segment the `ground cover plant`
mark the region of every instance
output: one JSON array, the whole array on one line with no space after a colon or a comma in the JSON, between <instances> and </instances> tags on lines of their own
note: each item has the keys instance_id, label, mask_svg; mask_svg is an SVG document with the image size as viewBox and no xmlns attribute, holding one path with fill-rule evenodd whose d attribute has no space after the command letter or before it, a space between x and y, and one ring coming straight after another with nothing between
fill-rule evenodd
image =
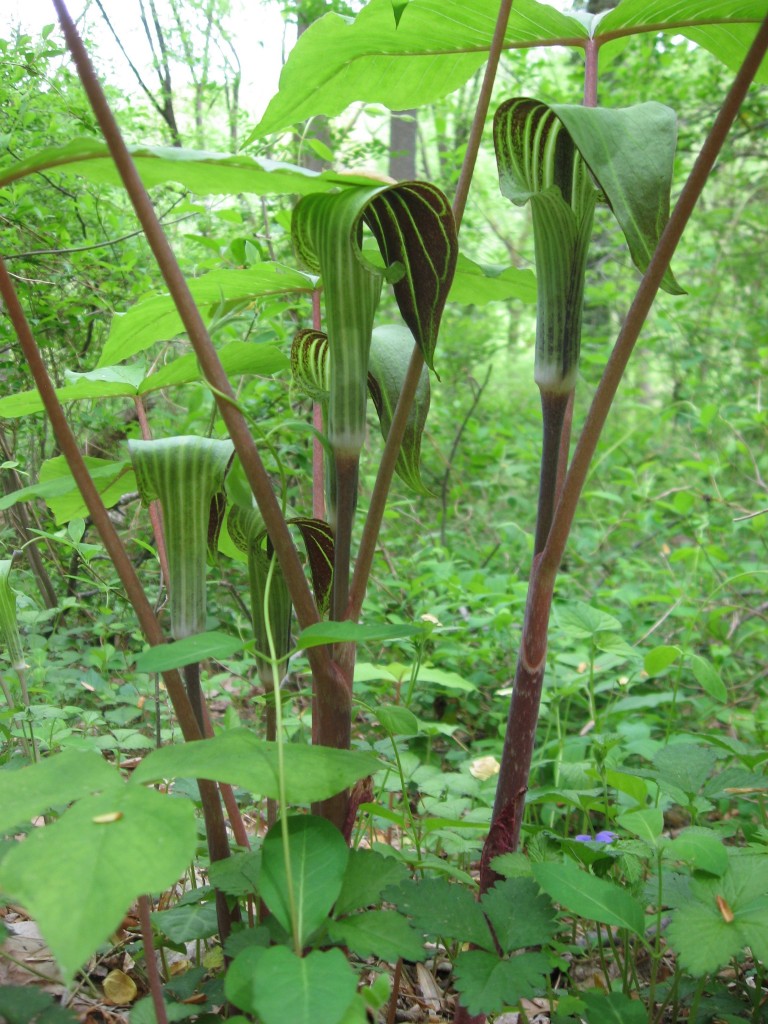
<instances>
[{"instance_id":1,"label":"ground cover plant","mask_svg":"<svg viewBox=\"0 0 768 1024\"><path fill-rule=\"evenodd\" d=\"M68 986L97 952L112 966L103 988L117 1006L145 991L130 1020L393 1021L431 1013L466 1022L513 1011L556 1021L762 1020L768 896L761 649L765 415L757 383L764 351L752 343L733 359L738 388L727 403L693 388L698 359L686 350L683 370L629 370L629 400L616 432L598 449L609 411L658 289L680 296L686 281L669 263L735 121L746 131L765 111L745 104L768 44L766 3L623 3L604 14L562 13L532 0L495 4L373 0L355 16L330 12L305 31L285 68L280 90L239 156L126 144L73 23L58 0L54 4L91 110L90 135L10 157L0 168L11 212L21 210L32 175L55 173L127 195L166 286L114 316L96 361L78 349L77 370L52 375L34 335L50 324L1 263L0 291L16 336L8 372L21 381L21 352L36 385L0 399L2 421L17 425L5 466L21 480L25 420L45 409L57 451L28 485L8 488L7 556L0 564L0 612L6 648L1 891L36 919ZM439 182L312 170L265 155L280 131L360 101L405 110L439 102L483 68L460 162ZM526 381L487 418L480 410L496 364L515 357L479 337L478 363L490 367L461 412L441 411L451 453L439 480L427 480L422 457L446 330L466 348L467 318L451 308L493 301L529 302L536 295L534 382L541 396L541 442ZM615 56L647 41L662 55L671 31L718 72L724 89L675 203L677 115L665 104L630 94L624 106L598 105L601 63L614 95L622 89ZM299 197L292 207L262 204L263 230L220 246L205 223L206 273L184 276L145 187L174 183L197 195ZM463 252L479 153L495 167L494 227L516 206L530 208L536 276L517 266L489 268ZM582 53L583 95L555 95L543 69L544 97L492 95L501 53L558 46ZM70 422L108 400L124 403L119 432L86 457ZM5 986L0 1011L9 1019L72 1019L71 1012L22 987ZM633 299L601 267L614 223L642 280ZM462 503L492 524L481 545L455 521L449 499L460 451L465 460ZM716 511L746 524L735 559L710 529ZM742 225L751 261L756 225L729 193L730 243ZM649 405L647 390L673 379L672 405ZM138 496L147 508L151 532L124 517ZM747 331L766 319L763 298L751 294ZM516 469L520 448L541 462L538 472ZM145 356L178 337L163 365ZM471 329L494 333L493 315L480 313ZM95 425L116 429L113 410ZM382 441L372 437L368 397Z\"/></svg>"}]
</instances>

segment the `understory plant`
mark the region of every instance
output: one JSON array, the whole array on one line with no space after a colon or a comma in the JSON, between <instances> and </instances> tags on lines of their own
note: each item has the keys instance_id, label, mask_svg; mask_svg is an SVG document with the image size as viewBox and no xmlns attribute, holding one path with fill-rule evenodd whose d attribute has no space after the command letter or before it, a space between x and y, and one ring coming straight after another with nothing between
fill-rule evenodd
<instances>
[{"instance_id":1,"label":"understory plant","mask_svg":"<svg viewBox=\"0 0 768 1024\"><path fill-rule=\"evenodd\" d=\"M760 1020L768 902L765 826L730 846L696 819L716 802L763 784L743 749L683 742L651 752L646 769L605 754L573 792L554 778L555 797L612 827L558 836L543 818L532 827L525 857L519 850L547 658L550 607L574 516L609 409L657 290L681 294L670 260L768 45L766 3L624 3L604 16L567 16L533 0L503 0L490 32L480 3L445 2L439 18L424 0L372 0L352 24L330 13L303 36L254 139L362 99L404 109L452 91L488 60L453 202L428 181L386 182L242 157L218 158L127 147L63 0L53 2L104 141L74 140L0 170L2 186L53 167L122 182L169 290L115 320L97 367L55 389L5 264L0 260L0 291L36 384L36 391L2 400L0 415L26 415L44 408L70 475L55 488L19 491L15 499L78 492L71 518L87 514L109 555L147 642L135 670L161 676L185 743L164 746L144 758L127 779L94 750L60 752L14 771L0 810L0 832L27 832L0 860L0 887L36 917L67 981L116 929L130 904L139 899L142 947L155 1021L167 1021L174 980L157 975L154 947L220 937L224 973L199 984L230 1019L361 1024L377 1011L394 1021L402 965L444 951L453 966L456 1021L479 1020L535 996L547 997L556 1020L654 1021L685 1006L694 1020L714 986L718 1012L730 1013L716 973L749 947L753 960L752 1020ZM435 620L385 623L363 619L364 604L393 475L424 495L420 458L442 318L456 281L493 278L459 251L458 238L503 48L568 44L586 54L583 106L515 97L497 104L492 133L501 194L531 208L538 282L534 380L541 394L543 440L530 576L495 795L479 766L454 795L477 800L484 829L479 875L449 866L410 808L403 740L422 728L411 706L423 652L444 627ZM615 110L597 106L598 52L614 41L664 29L686 33L740 68L670 216L677 125L674 111L655 102ZM186 180L194 191L300 195L289 224L297 267L268 263L185 281L142 181ZM571 456L570 430L579 371L584 293L597 208L602 205L616 217L641 278ZM293 507L280 447L241 398L234 379L289 370L295 392L314 402L312 508ZM142 432L124 460L84 460L62 407L65 401L125 396L135 403ZM267 728L212 728L204 694L205 660L242 654L255 663ZM155 545L169 602L169 638L107 509L134 487L151 510ZM289 356L275 344L212 343L211 334L265 294L289 299L312 326L298 329ZM216 400L209 435L151 438L145 396L199 380ZM358 643L409 641L418 655L404 698L362 699L354 684ZM225 557L246 564L249 630L208 629L208 559L222 578ZM411 68L381 96L360 78L373 39L382 61L438 49L428 87ZM175 909L151 911L147 895L173 887L197 852L196 800L202 805L208 856L207 885L186 891ZM311 666L311 744L290 733L289 665L302 652ZM562 996L555 981L581 940L597 950L600 984ZM579 638L630 662L636 655L605 640L615 627L594 609L573 606ZM720 693L710 665L695 652L658 648L644 665L649 674L688 661L707 694ZM385 441L363 517L359 508L370 396ZM150 373L133 357L183 329L193 351ZM365 812L378 836L388 816L409 839L400 849L354 845ZM238 787L270 802L266 834L253 836L243 825ZM660 804L668 798L688 809L687 827L672 839ZM363 713L381 730L370 744L357 739L353 725ZM31 818L70 805L52 825L31 829ZM403 794L399 817L383 795ZM392 985L380 962L397 964Z\"/></svg>"}]
</instances>

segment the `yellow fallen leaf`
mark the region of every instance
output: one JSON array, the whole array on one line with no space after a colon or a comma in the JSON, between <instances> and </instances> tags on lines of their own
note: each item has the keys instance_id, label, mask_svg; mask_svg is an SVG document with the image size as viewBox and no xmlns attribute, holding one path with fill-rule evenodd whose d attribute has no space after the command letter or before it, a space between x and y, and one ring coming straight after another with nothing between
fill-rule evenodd
<instances>
[{"instance_id":1,"label":"yellow fallen leaf","mask_svg":"<svg viewBox=\"0 0 768 1024\"><path fill-rule=\"evenodd\" d=\"M103 988L107 1001L114 1005L124 1005L132 1003L136 998L138 992L137 987L133 979L122 971L117 969L109 972L103 983Z\"/></svg>"}]
</instances>

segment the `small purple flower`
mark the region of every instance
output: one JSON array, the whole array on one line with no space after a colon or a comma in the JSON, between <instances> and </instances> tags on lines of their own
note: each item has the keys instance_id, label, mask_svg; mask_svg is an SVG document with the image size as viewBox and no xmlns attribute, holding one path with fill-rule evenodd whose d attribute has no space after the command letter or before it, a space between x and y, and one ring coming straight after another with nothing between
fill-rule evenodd
<instances>
[{"instance_id":1,"label":"small purple flower","mask_svg":"<svg viewBox=\"0 0 768 1024\"><path fill-rule=\"evenodd\" d=\"M599 831L594 837L586 834L581 834L574 837L575 841L586 843L594 842L604 844L610 844L618 837L617 833L607 830Z\"/></svg>"}]
</instances>

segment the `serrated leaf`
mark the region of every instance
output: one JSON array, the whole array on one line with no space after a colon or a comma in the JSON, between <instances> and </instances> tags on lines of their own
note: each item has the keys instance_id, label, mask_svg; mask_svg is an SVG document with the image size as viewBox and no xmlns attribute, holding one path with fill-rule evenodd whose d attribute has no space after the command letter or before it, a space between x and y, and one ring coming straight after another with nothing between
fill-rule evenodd
<instances>
[{"instance_id":1,"label":"serrated leaf","mask_svg":"<svg viewBox=\"0 0 768 1024\"><path fill-rule=\"evenodd\" d=\"M603 632L622 632L622 626L618 619L599 609L594 608L581 602L572 602L558 612L558 623L568 635L578 638L590 639Z\"/></svg>"},{"instance_id":2,"label":"serrated leaf","mask_svg":"<svg viewBox=\"0 0 768 1024\"><path fill-rule=\"evenodd\" d=\"M603 924L625 928L637 935L642 935L645 927L643 907L627 892L617 885L589 874L568 861L560 863L542 863L533 866L533 876L545 892L568 911Z\"/></svg>"},{"instance_id":3,"label":"serrated leaf","mask_svg":"<svg viewBox=\"0 0 768 1024\"><path fill-rule=\"evenodd\" d=\"M718 756L716 750L697 744L680 743L669 745L660 749L654 754L653 763L656 770L652 775L657 781L670 783L689 795L698 793L711 774Z\"/></svg>"},{"instance_id":4,"label":"serrated leaf","mask_svg":"<svg viewBox=\"0 0 768 1024\"><path fill-rule=\"evenodd\" d=\"M369 910L331 922L329 929L330 939L346 946L360 957L372 956L394 963L400 957L413 961L422 960L426 954L423 939L413 929L402 915L392 910Z\"/></svg>"},{"instance_id":5,"label":"serrated leaf","mask_svg":"<svg viewBox=\"0 0 768 1024\"><path fill-rule=\"evenodd\" d=\"M696 977L716 971L748 946L757 959L768 963L768 855L741 854L732 856L727 872L720 878L693 878L690 889L692 899L673 910L666 934L671 945L679 955L682 965Z\"/></svg>"},{"instance_id":6,"label":"serrated leaf","mask_svg":"<svg viewBox=\"0 0 768 1024\"><path fill-rule=\"evenodd\" d=\"M133 772L131 782L140 783L175 777L200 778L226 782L245 788L257 795L280 799L277 744L260 739L245 729L236 729L202 742L162 748L149 755ZM381 764L374 755L360 751L348 751L318 746L286 744L284 748L286 796L290 803L304 804L327 799L380 768Z\"/></svg>"},{"instance_id":7,"label":"serrated leaf","mask_svg":"<svg viewBox=\"0 0 768 1024\"><path fill-rule=\"evenodd\" d=\"M151 913L151 921L171 941L178 944L208 938L214 935L218 929L216 907L213 900L188 906L177 906L167 910Z\"/></svg>"},{"instance_id":8,"label":"serrated leaf","mask_svg":"<svg viewBox=\"0 0 768 1024\"><path fill-rule=\"evenodd\" d=\"M415 927L430 935L470 942L487 949L495 949L483 912L478 903L466 888L449 882L444 878L427 878L420 882L404 882L397 886L390 886L384 893L386 899L411 918Z\"/></svg>"},{"instance_id":9,"label":"serrated leaf","mask_svg":"<svg viewBox=\"0 0 768 1024\"><path fill-rule=\"evenodd\" d=\"M386 887L404 882L408 874L408 870L403 862L392 857L386 857L372 850L358 849L351 851L340 892L334 908L334 916L338 917L351 911L365 908L374 903L380 902L383 891Z\"/></svg>"},{"instance_id":10,"label":"serrated leaf","mask_svg":"<svg viewBox=\"0 0 768 1024\"><path fill-rule=\"evenodd\" d=\"M658 808L642 808L640 809L626 812L618 816L617 823L622 827L647 843L655 849L658 845L658 841L664 829L664 819L662 810Z\"/></svg>"},{"instance_id":11,"label":"serrated leaf","mask_svg":"<svg viewBox=\"0 0 768 1024\"><path fill-rule=\"evenodd\" d=\"M545 945L556 931L557 924L555 911L549 898L540 893L538 885L531 878L513 877L497 883L483 895L480 906L489 919L502 951L508 953L514 950L530 946Z\"/></svg>"},{"instance_id":12,"label":"serrated leaf","mask_svg":"<svg viewBox=\"0 0 768 1024\"><path fill-rule=\"evenodd\" d=\"M727 870L729 862L727 850L720 839L709 829L692 826L681 831L676 838L668 841L664 845L664 857L673 860L681 860L687 862L695 869L719 876Z\"/></svg>"},{"instance_id":13,"label":"serrated leaf","mask_svg":"<svg viewBox=\"0 0 768 1024\"><path fill-rule=\"evenodd\" d=\"M355 973L340 950L312 951L305 957L297 957L284 946L276 946L268 949L258 948L246 949L236 957L226 973L225 990L228 999L241 1009L256 1014L266 1024L339 1024L355 997L357 982Z\"/></svg>"},{"instance_id":14,"label":"serrated leaf","mask_svg":"<svg viewBox=\"0 0 768 1024\"><path fill-rule=\"evenodd\" d=\"M544 954L527 952L507 960L500 959L494 954L476 950L459 953L455 963L454 974L456 987L460 994L462 1003L472 1015L495 1013L508 1006L515 1006L522 998L528 998L544 989L550 969L548 958Z\"/></svg>"},{"instance_id":15,"label":"serrated leaf","mask_svg":"<svg viewBox=\"0 0 768 1024\"><path fill-rule=\"evenodd\" d=\"M197 634L171 643L151 647L140 654L136 659L135 667L138 672L157 673L195 663L208 658L219 659L229 658L243 649L245 645L244 641L231 635L216 631Z\"/></svg>"},{"instance_id":16,"label":"serrated leaf","mask_svg":"<svg viewBox=\"0 0 768 1024\"><path fill-rule=\"evenodd\" d=\"M211 884L227 894L238 897L257 893L261 861L261 851L255 851L234 853L226 859L213 862L208 866L208 876Z\"/></svg>"},{"instance_id":17,"label":"serrated leaf","mask_svg":"<svg viewBox=\"0 0 768 1024\"><path fill-rule=\"evenodd\" d=\"M194 855L197 841L193 803L135 786L124 786L104 794L82 798L53 825L33 830L23 843L12 848L0 863L0 888L23 904L37 922L67 981L119 924L126 910L140 893L159 891L175 883Z\"/></svg>"},{"instance_id":18,"label":"serrated leaf","mask_svg":"<svg viewBox=\"0 0 768 1024\"><path fill-rule=\"evenodd\" d=\"M369 357L369 369L368 388L378 416L381 432L385 440L388 436L395 410L414 350L413 336L408 329L400 325L385 325L374 328ZM405 432L396 463L396 473L412 490L423 495L430 493L421 480L420 465L421 442L430 404L430 390L429 373L424 365L406 424Z\"/></svg>"},{"instance_id":19,"label":"serrated leaf","mask_svg":"<svg viewBox=\"0 0 768 1024\"><path fill-rule=\"evenodd\" d=\"M282 824L278 823L267 833L262 846L262 861L259 879L260 895L287 933L292 934L299 947L304 947L312 934L323 925L340 892L350 850L338 829L325 819L312 816L292 816L287 823L290 854L290 872L284 856ZM296 917L294 922L291 911L291 896L295 902Z\"/></svg>"},{"instance_id":20,"label":"serrated leaf","mask_svg":"<svg viewBox=\"0 0 768 1024\"><path fill-rule=\"evenodd\" d=\"M580 992L580 997L589 1013L589 1024L646 1024L648 1017L647 1009L641 1000L633 999L621 992L613 992L603 993L593 989Z\"/></svg>"},{"instance_id":21,"label":"serrated leaf","mask_svg":"<svg viewBox=\"0 0 768 1024\"><path fill-rule=\"evenodd\" d=\"M117 770L99 754L91 751L66 750L45 758L35 764L14 771L0 770L0 787L4 793L0 806L0 835L57 806L65 805L87 795L114 790L121 790L124 784Z\"/></svg>"}]
</instances>

